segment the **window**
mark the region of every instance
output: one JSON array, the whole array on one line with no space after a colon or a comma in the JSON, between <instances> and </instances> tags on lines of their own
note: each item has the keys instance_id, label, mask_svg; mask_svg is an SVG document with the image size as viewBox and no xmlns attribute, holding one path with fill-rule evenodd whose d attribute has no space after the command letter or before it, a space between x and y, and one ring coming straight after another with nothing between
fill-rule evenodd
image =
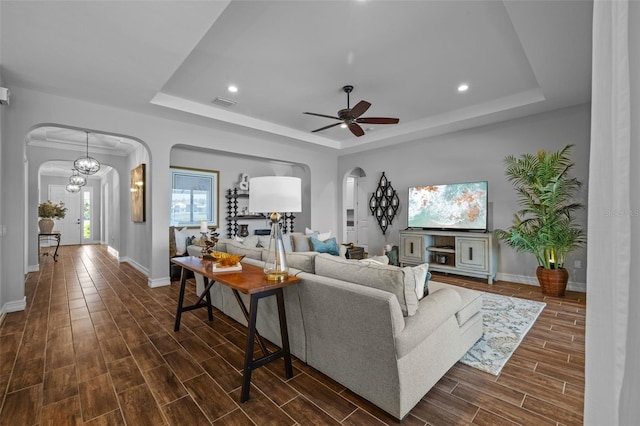
<instances>
[{"instance_id":1,"label":"window","mask_svg":"<svg viewBox=\"0 0 640 426\"><path fill-rule=\"evenodd\" d=\"M219 203L218 199L219 185L219 172L215 171L174 167L170 167L171 179L170 216L170 225L177 226L199 226L201 221L207 221L210 226L219 227L218 219Z\"/></svg>"}]
</instances>

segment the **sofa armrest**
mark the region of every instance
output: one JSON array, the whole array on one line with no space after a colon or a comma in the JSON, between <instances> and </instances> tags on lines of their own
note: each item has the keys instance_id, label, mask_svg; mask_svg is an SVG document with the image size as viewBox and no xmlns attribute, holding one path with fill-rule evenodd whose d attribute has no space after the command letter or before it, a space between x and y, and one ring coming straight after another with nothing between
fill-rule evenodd
<instances>
[{"instance_id":1,"label":"sofa armrest","mask_svg":"<svg viewBox=\"0 0 640 426\"><path fill-rule=\"evenodd\" d=\"M405 327L396 337L396 348L398 360L401 358L422 342L447 320L453 317L460 308L462 300L459 294L454 289L440 289L430 294L421 300L416 314L410 317L405 318Z\"/></svg>"}]
</instances>

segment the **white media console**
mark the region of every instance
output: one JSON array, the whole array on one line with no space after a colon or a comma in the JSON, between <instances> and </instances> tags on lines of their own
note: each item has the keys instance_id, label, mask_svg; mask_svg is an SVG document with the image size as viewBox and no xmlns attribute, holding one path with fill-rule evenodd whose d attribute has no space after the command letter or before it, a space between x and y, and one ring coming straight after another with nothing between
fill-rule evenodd
<instances>
[{"instance_id":1,"label":"white media console","mask_svg":"<svg viewBox=\"0 0 640 426\"><path fill-rule=\"evenodd\" d=\"M487 279L488 283L492 284L497 272L497 253L498 247L497 242L491 233L461 232L412 229L400 231L399 260L402 266L429 263L429 270Z\"/></svg>"}]
</instances>

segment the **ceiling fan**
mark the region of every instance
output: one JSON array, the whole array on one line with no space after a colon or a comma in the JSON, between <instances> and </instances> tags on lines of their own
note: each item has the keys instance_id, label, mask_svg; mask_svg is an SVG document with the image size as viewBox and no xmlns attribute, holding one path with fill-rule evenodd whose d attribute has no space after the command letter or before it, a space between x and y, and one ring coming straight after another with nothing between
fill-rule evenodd
<instances>
[{"instance_id":1,"label":"ceiling fan","mask_svg":"<svg viewBox=\"0 0 640 426\"><path fill-rule=\"evenodd\" d=\"M365 134L363 128L357 123L374 124L398 124L399 118L379 117L359 117L368 110L371 105L369 102L362 100L356 104L353 108L350 108L349 100L349 95L352 91L354 87L351 85L347 85L342 88L347 95L347 108L338 111L337 116L333 116L309 112L303 112L305 114L334 119L341 121L312 131L317 132L337 126L342 124L346 125L355 136L359 137Z\"/></svg>"}]
</instances>

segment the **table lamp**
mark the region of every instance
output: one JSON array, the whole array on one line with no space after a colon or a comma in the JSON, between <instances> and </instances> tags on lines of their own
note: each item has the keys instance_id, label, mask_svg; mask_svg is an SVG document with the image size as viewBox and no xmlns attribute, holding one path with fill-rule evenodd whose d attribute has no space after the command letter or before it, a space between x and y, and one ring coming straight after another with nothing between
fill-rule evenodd
<instances>
[{"instance_id":1,"label":"table lamp","mask_svg":"<svg viewBox=\"0 0 640 426\"><path fill-rule=\"evenodd\" d=\"M301 179L296 177L276 176L267 176L263 177L254 177L249 180L249 212L254 213L263 213L268 214L271 221L271 230L264 270L265 276L268 281L284 281L288 276L288 269L282 234L280 226L281 212L301 212Z\"/></svg>"}]
</instances>

